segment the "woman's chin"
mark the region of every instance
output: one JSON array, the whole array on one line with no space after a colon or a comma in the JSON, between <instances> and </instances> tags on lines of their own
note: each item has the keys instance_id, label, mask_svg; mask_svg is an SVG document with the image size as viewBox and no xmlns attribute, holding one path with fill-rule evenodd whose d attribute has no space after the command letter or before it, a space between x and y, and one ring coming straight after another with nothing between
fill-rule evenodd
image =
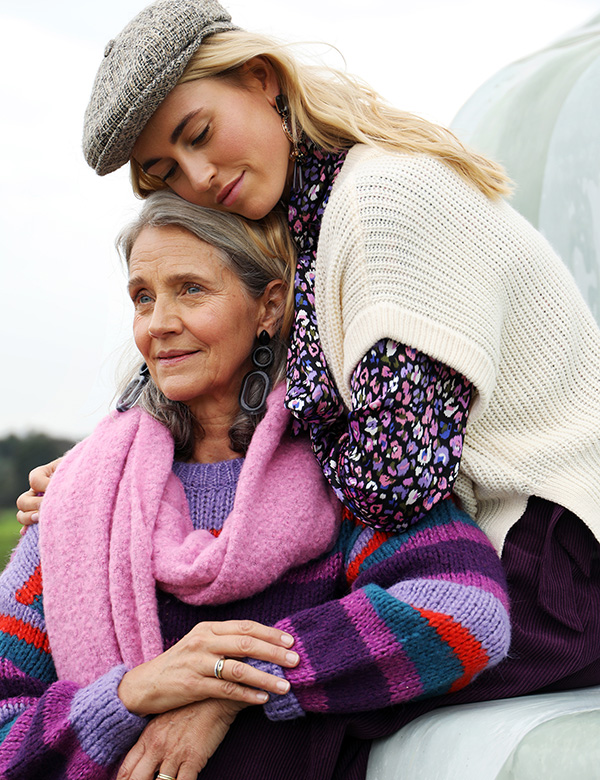
<instances>
[{"instance_id":1,"label":"woman's chin","mask_svg":"<svg viewBox=\"0 0 600 780\"><path fill-rule=\"evenodd\" d=\"M161 386L160 384L156 383L159 390L169 401L180 402L186 404L190 400L190 396L195 397L195 395L185 391L186 389L169 386Z\"/></svg>"},{"instance_id":2,"label":"woman's chin","mask_svg":"<svg viewBox=\"0 0 600 780\"><path fill-rule=\"evenodd\" d=\"M185 393L179 393L175 391L171 392L167 392L161 391L166 398L171 401L175 402L179 402L184 404L189 405L188 401L190 400Z\"/></svg>"}]
</instances>

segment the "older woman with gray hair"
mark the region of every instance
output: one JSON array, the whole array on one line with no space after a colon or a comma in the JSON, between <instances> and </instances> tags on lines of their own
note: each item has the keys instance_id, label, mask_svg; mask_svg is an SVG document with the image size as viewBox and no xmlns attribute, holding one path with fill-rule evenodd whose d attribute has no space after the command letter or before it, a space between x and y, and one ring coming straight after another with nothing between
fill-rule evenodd
<instances>
[{"instance_id":1,"label":"older woman with gray hair","mask_svg":"<svg viewBox=\"0 0 600 780\"><path fill-rule=\"evenodd\" d=\"M60 778L139 780L192 780L196 778L293 779L364 778L371 739L385 732L373 715L384 719L387 707L460 689L506 656L510 637L506 586L498 556L481 530L450 501L441 501L420 525L403 535L366 529L335 497L313 456L307 433L291 434L281 378L286 353L280 335L293 253L277 216L262 225L188 204L170 192L150 196L138 220L121 235L120 246L127 261L135 343L145 363L110 415L63 459L45 496L39 525L28 528L0 582L0 776Z\"/></svg>"}]
</instances>

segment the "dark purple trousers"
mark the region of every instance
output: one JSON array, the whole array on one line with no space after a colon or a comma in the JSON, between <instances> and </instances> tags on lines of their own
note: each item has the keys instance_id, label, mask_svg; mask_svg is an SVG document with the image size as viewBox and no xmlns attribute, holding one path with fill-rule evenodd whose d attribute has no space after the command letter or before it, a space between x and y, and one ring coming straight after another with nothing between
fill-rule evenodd
<instances>
[{"instance_id":1,"label":"dark purple trousers","mask_svg":"<svg viewBox=\"0 0 600 780\"><path fill-rule=\"evenodd\" d=\"M511 600L512 641L509 657L495 668L481 674L471 685L459 692L378 711L348 716L327 716L311 715L293 722L270 723L259 708L250 708L239 715L223 743L200 776L201 780L359 780L365 777L371 739L391 734L418 716L441 706L577 688L600 684L600 546L583 522L563 508L537 498L531 498L524 515L510 531L505 542L502 559L507 575Z\"/></svg>"}]
</instances>

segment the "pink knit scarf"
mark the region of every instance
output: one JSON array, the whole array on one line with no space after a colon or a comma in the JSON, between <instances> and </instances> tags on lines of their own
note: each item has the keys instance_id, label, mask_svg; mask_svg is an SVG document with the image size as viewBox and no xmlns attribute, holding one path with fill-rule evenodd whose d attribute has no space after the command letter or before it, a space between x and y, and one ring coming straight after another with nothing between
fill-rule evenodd
<instances>
[{"instance_id":1,"label":"pink knit scarf","mask_svg":"<svg viewBox=\"0 0 600 780\"><path fill-rule=\"evenodd\" d=\"M338 534L340 506L325 482L306 438L291 438L288 431L289 414L283 405L283 384L270 395L267 414L253 436L240 474L233 509L217 539L206 530L194 530L182 484L172 472L173 440L165 427L137 408L105 418L91 435L67 454L52 479L41 513L40 541L46 621L53 658L59 678L87 684L120 662L132 667L163 652L157 608L156 584L189 604L217 604L244 598L263 590L291 568L298 566L329 550Z\"/></svg>"}]
</instances>

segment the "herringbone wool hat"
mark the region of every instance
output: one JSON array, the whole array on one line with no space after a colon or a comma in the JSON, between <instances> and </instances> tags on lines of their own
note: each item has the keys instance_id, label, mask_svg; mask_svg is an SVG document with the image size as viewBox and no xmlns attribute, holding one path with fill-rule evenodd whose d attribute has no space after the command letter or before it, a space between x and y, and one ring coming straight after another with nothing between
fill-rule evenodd
<instances>
[{"instance_id":1,"label":"herringbone wool hat","mask_svg":"<svg viewBox=\"0 0 600 780\"><path fill-rule=\"evenodd\" d=\"M86 161L100 175L105 175L119 168L128 161L137 138L154 112L176 84L194 53L207 35L234 29L229 13L215 0L159 0L143 10L106 46L103 60L98 70L84 120L83 149Z\"/></svg>"}]
</instances>

